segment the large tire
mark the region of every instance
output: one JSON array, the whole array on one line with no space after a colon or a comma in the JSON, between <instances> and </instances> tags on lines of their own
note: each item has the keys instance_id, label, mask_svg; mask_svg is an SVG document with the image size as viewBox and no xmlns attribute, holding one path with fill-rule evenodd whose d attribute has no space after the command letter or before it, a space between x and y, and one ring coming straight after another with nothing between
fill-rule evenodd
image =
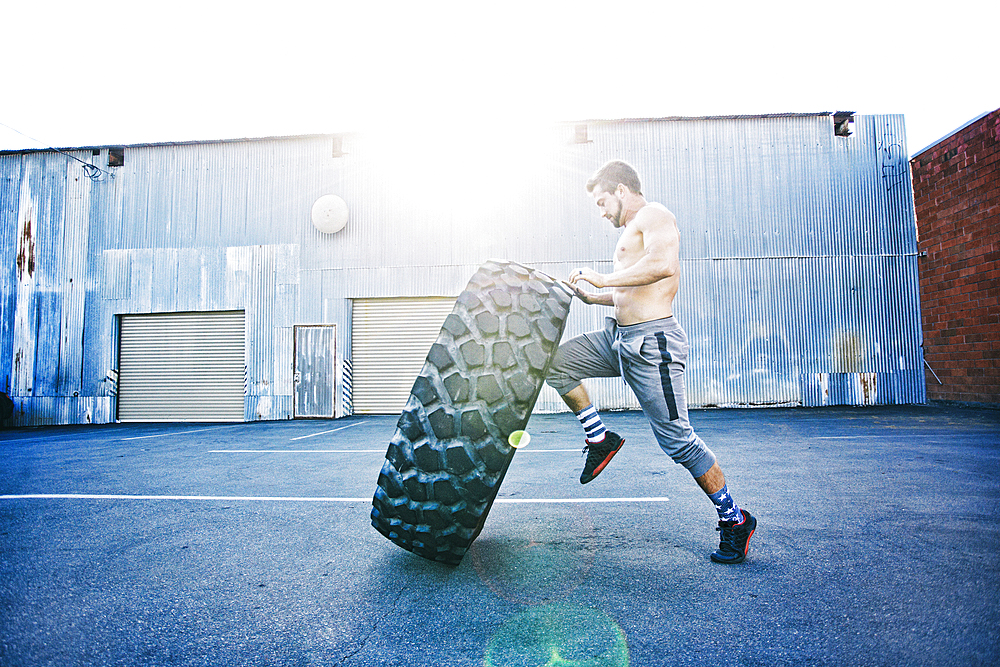
<instances>
[{"instance_id":1,"label":"large tire","mask_svg":"<svg viewBox=\"0 0 1000 667\"><path fill-rule=\"evenodd\" d=\"M515 451L508 443L509 434L525 428L564 330L572 298L568 290L549 276L512 262L489 261L471 279L442 328L415 383L388 448L373 500L372 525L392 542L425 558L457 565L480 532Z\"/></svg>"}]
</instances>

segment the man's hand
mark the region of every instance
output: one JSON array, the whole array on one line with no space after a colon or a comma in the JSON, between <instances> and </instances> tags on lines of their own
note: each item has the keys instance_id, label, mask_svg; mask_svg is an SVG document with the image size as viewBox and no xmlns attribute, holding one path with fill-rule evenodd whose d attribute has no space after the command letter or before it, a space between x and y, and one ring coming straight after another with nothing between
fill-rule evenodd
<instances>
[{"instance_id":1,"label":"man's hand","mask_svg":"<svg viewBox=\"0 0 1000 667\"><path fill-rule=\"evenodd\" d=\"M588 292L582 289L577 283L585 281L597 287L603 287L603 276L589 269L577 269L573 273L568 281L562 281L580 300L589 305L603 305L610 306L614 305L613 300L613 295L609 293L597 294Z\"/></svg>"},{"instance_id":2,"label":"man's hand","mask_svg":"<svg viewBox=\"0 0 1000 667\"><path fill-rule=\"evenodd\" d=\"M606 286L606 282L604 276L588 268L579 268L572 272L569 282L574 286L581 281L585 281L598 288L602 288Z\"/></svg>"},{"instance_id":3,"label":"man's hand","mask_svg":"<svg viewBox=\"0 0 1000 667\"><path fill-rule=\"evenodd\" d=\"M592 294L585 291L578 286L566 281L561 282L576 295L580 300L589 305L594 303L594 299L597 295Z\"/></svg>"}]
</instances>

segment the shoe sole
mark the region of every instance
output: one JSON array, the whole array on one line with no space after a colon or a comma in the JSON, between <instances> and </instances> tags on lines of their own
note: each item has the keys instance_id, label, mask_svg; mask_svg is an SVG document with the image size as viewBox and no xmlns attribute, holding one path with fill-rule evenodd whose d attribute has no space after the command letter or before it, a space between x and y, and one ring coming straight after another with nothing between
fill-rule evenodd
<instances>
[{"instance_id":1,"label":"shoe sole","mask_svg":"<svg viewBox=\"0 0 1000 667\"><path fill-rule=\"evenodd\" d=\"M625 439L623 437L617 448L611 451L607 456L594 470L589 478L585 480L581 477L581 483L585 484L596 478L610 462L615 455L625 443Z\"/></svg>"}]
</instances>

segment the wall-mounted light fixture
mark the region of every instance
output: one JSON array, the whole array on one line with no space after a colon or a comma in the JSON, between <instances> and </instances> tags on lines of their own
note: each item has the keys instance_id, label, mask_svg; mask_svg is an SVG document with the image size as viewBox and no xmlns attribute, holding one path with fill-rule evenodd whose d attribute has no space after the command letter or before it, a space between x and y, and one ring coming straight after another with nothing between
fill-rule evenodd
<instances>
[{"instance_id":1,"label":"wall-mounted light fixture","mask_svg":"<svg viewBox=\"0 0 1000 667\"><path fill-rule=\"evenodd\" d=\"M836 136L845 137L849 137L853 132L854 112L834 112L834 130Z\"/></svg>"},{"instance_id":2,"label":"wall-mounted light fixture","mask_svg":"<svg viewBox=\"0 0 1000 667\"><path fill-rule=\"evenodd\" d=\"M334 135L332 138L332 157L337 158L342 157L347 154L344 150L344 143L342 135Z\"/></svg>"},{"instance_id":3,"label":"wall-mounted light fixture","mask_svg":"<svg viewBox=\"0 0 1000 667\"><path fill-rule=\"evenodd\" d=\"M313 203L311 214L312 222L317 230L325 234L332 234L341 231L348 223L349 212L346 202L339 196L330 194L322 196Z\"/></svg>"}]
</instances>

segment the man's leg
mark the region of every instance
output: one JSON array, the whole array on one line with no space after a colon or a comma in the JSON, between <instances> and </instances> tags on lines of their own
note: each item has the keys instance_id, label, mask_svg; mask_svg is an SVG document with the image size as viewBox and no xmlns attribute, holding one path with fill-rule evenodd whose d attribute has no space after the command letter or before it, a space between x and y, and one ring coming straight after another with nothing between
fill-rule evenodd
<instances>
[{"instance_id":1,"label":"man's leg","mask_svg":"<svg viewBox=\"0 0 1000 667\"><path fill-rule=\"evenodd\" d=\"M744 519L742 511L730 494L722 470L717 462L705 474L697 478L696 481L700 487L712 501L718 513L720 522L730 522L741 523Z\"/></svg>"},{"instance_id":2,"label":"man's leg","mask_svg":"<svg viewBox=\"0 0 1000 667\"><path fill-rule=\"evenodd\" d=\"M564 394L560 395L562 399L571 410L576 413L581 411L592 405L590 398L582 383Z\"/></svg>"},{"instance_id":3,"label":"man's leg","mask_svg":"<svg viewBox=\"0 0 1000 667\"><path fill-rule=\"evenodd\" d=\"M699 486L712 501L717 510L721 535L720 547L711 557L714 562L739 563L745 559L749 541L757 521L737 505L729 492L723 472L714 454L694 431L688 420L684 379L687 350L686 337L678 325L673 324L664 331L627 334L619 344L625 378L636 395L661 447L674 461L688 469Z\"/></svg>"},{"instance_id":4,"label":"man's leg","mask_svg":"<svg viewBox=\"0 0 1000 667\"><path fill-rule=\"evenodd\" d=\"M740 522L743 518L740 509L729 493L721 466L716 462L705 474L694 479L713 502L719 515L719 521L733 521Z\"/></svg>"},{"instance_id":5,"label":"man's leg","mask_svg":"<svg viewBox=\"0 0 1000 667\"><path fill-rule=\"evenodd\" d=\"M608 317L606 329L576 337L561 345L555 356L547 381L560 395L568 407L574 412L585 431L587 458L580 480L584 485L596 477L606 466L625 442L618 434L607 430L591 401L581 379L595 377L615 377L621 374L616 356L611 348L616 322Z\"/></svg>"},{"instance_id":6,"label":"man's leg","mask_svg":"<svg viewBox=\"0 0 1000 667\"><path fill-rule=\"evenodd\" d=\"M717 461L706 473L699 477L695 478L695 480L703 491L710 496L720 491L726 486L725 477Z\"/></svg>"},{"instance_id":7,"label":"man's leg","mask_svg":"<svg viewBox=\"0 0 1000 667\"><path fill-rule=\"evenodd\" d=\"M562 396L565 403L572 409L585 431L587 444L595 444L602 442L606 438L607 430L597 411L592 404L582 383Z\"/></svg>"}]
</instances>

